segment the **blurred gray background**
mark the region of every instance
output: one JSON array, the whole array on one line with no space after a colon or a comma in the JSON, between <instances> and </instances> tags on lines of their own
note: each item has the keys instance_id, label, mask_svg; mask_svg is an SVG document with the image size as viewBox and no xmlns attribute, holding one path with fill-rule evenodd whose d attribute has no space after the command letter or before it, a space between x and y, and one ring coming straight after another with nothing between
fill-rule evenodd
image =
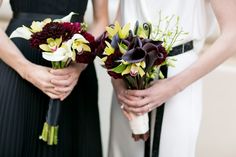
<instances>
[{"instance_id":1,"label":"blurred gray background","mask_svg":"<svg viewBox=\"0 0 236 157\"><path fill-rule=\"evenodd\" d=\"M236 88L236 55L235 55L205 77L203 79L204 84L203 89L204 98L203 115L199 138L197 148L196 157L236 157ZM104 157L107 157L108 142L109 134L109 126L110 108L112 91L112 87L110 81L110 77L106 73L105 69L101 68L99 60L95 60L99 83L99 105L101 126L103 147ZM11 16L11 9L9 5L9 0L3 0L3 4L0 8L0 28L5 29L9 20ZM118 0L109 0L109 10L110 22L112 23L115 15L117 6L118 4ZM89 3L85 19L86 22L91 23L92 19L92 11L91 0L89 0ZM212 36L207 40L206 47L208 47L217 35L217 30L213 26L212 31Z\"/></svg>"}]
</instances>

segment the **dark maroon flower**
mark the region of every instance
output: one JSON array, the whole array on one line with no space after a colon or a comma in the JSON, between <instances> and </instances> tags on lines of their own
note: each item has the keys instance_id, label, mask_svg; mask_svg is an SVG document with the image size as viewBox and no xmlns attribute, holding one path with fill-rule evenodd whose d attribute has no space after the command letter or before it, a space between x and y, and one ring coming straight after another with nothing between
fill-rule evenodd
<instances>
[{"instance_id":1,"label":"dark maroon flower","mask_svg":"<svg viewBox=\"0 0 236 157\"><path fill-rule=\"evenodd\" d=\"M122 75L112 71L108 71L108 73L112 78L117 79L122 79L124 77Z\"/></svg>"},{"instance_id":2,"label":"dark maroon flower","mask_svg":"<svg viewBox=\"0 0 236 157\"><path fill-rule=\"evenodd\" d=\"M91 50L91 52L87 52L85 51L81 53L77 54L76 59L77 62L82 63L92 63L96 56L96 51L95 53L96 46L96 42L94 41L94 37L90 34L86 32L84 32L80 34L82 35L86 38L85 39L89 41L89 44L88 44Z\"/></svg>"},{"instance_id":3,"label":"dark maroon flower","mask_svg":"<svg viewBox=\"0 0 236 157\"><path fill-rule=\"evenodd\" d=\"M93 36L89 33L85 32L81 32L81 34L84 38L90 42L93 42L95 40L94 36Z\"/></svg>"},{"instance_id":4,"label":"dark maroon flower","mask_svg":"<svg viewBox=\"0 0 236 157\"><path fill-rule=\"evenodd\" d=\"M111 69L114 68L120 64L121 58L123 54L117 49L114 53L108 56L107 55L107 60L105 62L105 66L107 69Z\"/></svg>"},{"instance_id":5,"label":"dark maroon flower","mask_svg":"<svg viewBox=\"0 0 236 157\"><path fill-rule=\"evenodd\" d=\"M155 65L159 65L163 63L166 59L168 54L167 53L166 49L161 45L159 45L158 48L158 52L157 56L158 56L154 64Z\"/></svg>"},{"instance_id":6,"label":"dark maroon flower","mask_svg":"<svg viewBox=\"0 0 236 157\"><path fill-rule=\"evenodd\" d=\"M107 33L105 31L103 34L96 39L94 44L95 46L95 51L97 56L101 58L105 57L104 52L104 50L106 46L105 41L109 42L110 43L111 41L108 37Z\"/></svg>"},{"instance_id":7,"label":"dark maroon flower","mask_svg":"<svg viewBox=\"0 0 236 157\"><path fill-rule=\"evenodd\" d=\"M76 55L76 61L80 63L84 63L87 64L92 63L96 56L97 55L93 52L95 51L90 51L92 52L83 52L81 53Z\"/></svg>"}]
</instances>

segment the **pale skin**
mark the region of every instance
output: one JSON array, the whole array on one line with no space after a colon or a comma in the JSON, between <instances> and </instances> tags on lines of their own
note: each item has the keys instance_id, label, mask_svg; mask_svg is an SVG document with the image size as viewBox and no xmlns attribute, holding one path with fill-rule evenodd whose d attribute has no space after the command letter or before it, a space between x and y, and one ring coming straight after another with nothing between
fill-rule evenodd
<instances>
[{"instance_id":1,"label":"pale skin","mask_svg":"<svg viewBox=\"0 0 236 157\"><path fill-rule=\"evenodd\" d=\"M220 0L209 0L212 6L218 22L220 29L220 34L216 41L200 56L198 60L182 72L172 77L165 79L156 81L151 84L149 88L142 90L128 90L122 80L118 80L112 79L112 82L117 95L118 100L120 104L124 104L124 110L127 111L125 115L130 119L131 118L128 113L133 113L137 115L149 112L157 107L161 106L165 102L172 97L183 90L194 82L201 78L213 70L219 65L232 56L236 54L236 46L235 42L236 38L236 0L228 0L224 1Z\"/></svg>"},{"instance_id":2,"label":"pale skin","mask_svg":"<svg viewBox=\"0 0 236 157\"><path fill-rule=\"evenodd\" d=\"M55 70L44 66L37 65L27 60L16 46L8 37L3 30L0 29L0 59L3 61L13 69L24 79L31 83L40 90L51 98L56 99L64 100L72 91L77 83L81 73L86 67L88 65L77 63L72 63L69 67L62 69ZM94 21L89 30L90 34L91 33L96 37L103 32L105 27L108 23L107 0L93 0L93 15ZM0 0L0 4L1 6L2 0Z\"/></svg>"}]
</instances>

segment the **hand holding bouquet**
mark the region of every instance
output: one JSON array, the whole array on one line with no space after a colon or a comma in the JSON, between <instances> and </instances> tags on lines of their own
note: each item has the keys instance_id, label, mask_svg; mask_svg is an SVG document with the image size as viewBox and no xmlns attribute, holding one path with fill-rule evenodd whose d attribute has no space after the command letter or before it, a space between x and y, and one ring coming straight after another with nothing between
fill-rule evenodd
<instances>
[{"instance_id":1,"label":"hand holding bouquet","mask_svg":"<svg viewBox=\"0 0 236 157\"><path fill-rule=\"evenodd\" d=\"M115 21L115 24L110 26L106 28L106 32L97 40L100 45L97 49L97 55L100 57L104 64L103 66L107 69L109 75L116 79L123 79L129 89L137 89L141 90L147 88L151 81L158 78L159 75L162 79L163 74L159 70L162 65L171 65L171 61L167 57L170 51L178 36L183 33L182 30L177 29L171 32L167 28L168 33L159 29L160 27L153 28L152 24L146 23L140 25L137 21L133 32L130 28L130 24L127 24L122 28L119 23ZM149 136L149 121L148 112L141 115L136 115L132 113L128 113L131 115L132 119L129 121L133 136L136 141L140 139L146 140Z\"/></svg>"},{"instance_id":2,"label":"hand holding bouquet","mask_svg":"<svg viewBox=\"0 0 236 157\"><path fill-rule=\"evenodd\" d=\"M86 64L91 62L94 60L95 56L91 42L94 42L94 37L86 32L86 24L77 22L74 23L70 22L71 18L76 13L70 13L70 14L61 19L57 19L53 20L49 18L42 21L33 21L30 27L23 26L18 28L11 34L10 38L20 37L30 41L29 42L31 47L35 48L42 52L42 57L52 63L52 68L57 69L64 68L68 66L73 62L85 63ZM44 124L42 134L39 138L46 142L49 145L56 145L58 142L58 122L59 118L61 101L58 99L50 99L49 104L49 108L47 114L46 121Z\"/></svg>"}]
</instances>

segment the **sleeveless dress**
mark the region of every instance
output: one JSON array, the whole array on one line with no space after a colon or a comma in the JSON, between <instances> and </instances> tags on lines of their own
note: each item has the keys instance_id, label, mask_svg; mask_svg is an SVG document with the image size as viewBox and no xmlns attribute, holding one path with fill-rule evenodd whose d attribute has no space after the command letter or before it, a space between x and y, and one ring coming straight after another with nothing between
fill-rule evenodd
<instances>
[{"instance_id":1,"label":"sleeveless dress","mask_svg":"<svg viewBox=\"0 0 236 157\"><path fill-rule=\"evenodd\" d=\"M150 155L145 155L145 145L144 141L134 142L131 136L131 131L127 120L122 113L118 103L114 95L113 96L111 111L111 115L109 149L109 157L146 157L150 156L155 157L195 157L195 149L201 118L202 103L201 88L201 81L197 81L170 99L165 103L163 116L157 118L162 118L162 125L160 127L160 139L153 139L156 110L152 111L151 124L151 134ZM184 31L190 33L180 42L177 45L193 40L194 48L195 49L173 57L178 61L174 62L175 67L169 67L167 76L170 77L175 75L181 72L197 60L199 53L203 46L206 37L210 27L210 16L212 12L208 1L202 0L172 0L168 1L162 0L121 0L120 6L121 10L121 19L123 24L130 22L133 27L137 19L141 22L150 22L154 24L157 24L159 17L159 12L161 11L162 16L169 16L176 15L180 17L180 26L182 26ZM153 146L158 144L158 150L152 150ZM158 141L156 143L152 141Z\"/></svg>"},{"instance_id":2,"label":"sleeveless dress","mask_svg":"<svg viewBox=\"0 0 236 157\"><path fill-rule=\"evenodd\" d=\"M0 59L0 157L96 157L102 157L102 153L98 107L98 92L96 72L93 64L89 65L81 74L78 83L68 98L65 99L62 103L59 125L58 145L54 146L49 146L44 142L39 140L42 130L48 108L49 97L42 92L27 81L22 79L17 73L2 61ZM43 20L47 15L52 18L60 16L62 17L73 11L79 13L82 22L87 5L87 0L9 0L14 14L6 31L8 35L18 27L24 25L29 26L32 21ZM28 41L21 39L12 39L27 59L36 64L51 67L50 63L43 59L40 52L30 47ZM43 14L44 17L30 16L37 14ZM20 17L22 12L27 14L27 17Z\"/></svg>"}]
</instances>

